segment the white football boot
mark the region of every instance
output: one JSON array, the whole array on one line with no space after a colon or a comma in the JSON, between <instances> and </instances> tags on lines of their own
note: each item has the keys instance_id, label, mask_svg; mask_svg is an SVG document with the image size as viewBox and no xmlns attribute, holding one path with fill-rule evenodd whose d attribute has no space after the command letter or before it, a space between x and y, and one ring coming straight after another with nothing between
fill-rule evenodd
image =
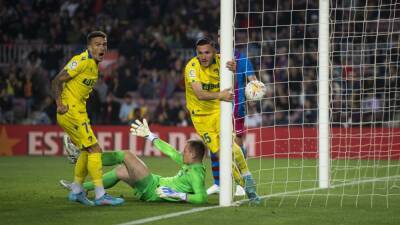
<instances>
[{"instance_id":1,"label":"white football boot","mask_svg":"<svg viewBox=\"0 0 400 225\"><path fill-rule=\"evenodd\" d=\"M244 196L246 195L245 191L243 187L239 185L236 185L236 190L234 196Z\"/></svg>"},{"instance_id":2,"label":"white football boot","mask_svg":"<svg viewBox=\"0 0 400 225\"><path fill-rule=\"evenodd\" d=\"M219 185L213 184L212 186L207 189L207 195L218 194L220 190L220 189Z\"/></svg>"}]
</instances>

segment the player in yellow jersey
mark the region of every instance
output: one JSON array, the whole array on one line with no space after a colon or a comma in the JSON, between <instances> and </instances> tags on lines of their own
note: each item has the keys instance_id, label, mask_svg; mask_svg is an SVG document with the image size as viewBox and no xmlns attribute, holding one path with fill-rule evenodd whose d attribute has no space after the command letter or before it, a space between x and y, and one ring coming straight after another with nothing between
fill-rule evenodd
<instances>
[{"instance_id":1,"label":"player in yellow jersey","mask_svg":"<svg viewBox=\"0 0 400 225\"><path fill-rule=\"evenodd\" d=\"M79 202L85 205L119 205L125 201L121 198L115 198L107 194L104 189L102 179L102 172L101 153L102 151L92 130L86 109L86 102L98 78L98 65L103 59L107 49L107 38L106 34L100 31L94 31L87 35L87 50L78 55L74 56L52 81L52 89L57 105L57 122L69 136L71 140L81 151L76 163L74 171L74 181L72 184L72 190L68 195L69 200ZM87 198L82 186L85 179L89 173L95 185L95 198L94 202Z\"/></svg>"},{"instance_id":2,"label":"player in yellow jersey","mask_svg":"<svg viewBox=\"0 0 400 225\"><path fill-rule=\"evenodd\" d=\"M232 101L232 94L231 89L227 89L220 91L220 87L219 83L220 79L220 57L216 52L215 44L210 38L202 38L196 42L196 50L197 56L192 58L187 64L184 71L186 91L186 104L191 116L192 121L197 132L203 139L212 153L219 153L220 114L220 101ZM248 168L243 154L240 148L237 144L233 143L233 154L234 158L233 169L233 174L236 182L245 188L246 193L251 201L258 203L260 200L257 194L254 180ZM219 177L219 169L213 168L213 172L214 178Z\"/></svg>"}]
</instances>

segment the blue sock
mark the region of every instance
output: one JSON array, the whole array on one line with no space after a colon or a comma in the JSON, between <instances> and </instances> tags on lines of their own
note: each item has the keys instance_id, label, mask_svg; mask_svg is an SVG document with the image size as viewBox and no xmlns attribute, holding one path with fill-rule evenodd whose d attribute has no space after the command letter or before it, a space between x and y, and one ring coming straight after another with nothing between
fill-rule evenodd
<instances>
[{"instance_id":1,"label":"blue sock","mask_svg":"<svg viewBox=\"0 0 400 225\"><path fill-rule=\"evenodd\" d=\"M218 185L220 184L219 173L219 169L220 165L219 163L219 159L217 155L218 154L211 153L211 160L212 172L214 180L214 184Z\"/></svg>"},{"instance_id":2,"label":"blue sock","mask_svg":"<svg viewBox=\"0 0 400 225\"><path fill-rule=\"evenodd\" d=\"M241 149L245 159L247 159L247 150L243 144L241 147Z\"/></svg>"}]
</instances>

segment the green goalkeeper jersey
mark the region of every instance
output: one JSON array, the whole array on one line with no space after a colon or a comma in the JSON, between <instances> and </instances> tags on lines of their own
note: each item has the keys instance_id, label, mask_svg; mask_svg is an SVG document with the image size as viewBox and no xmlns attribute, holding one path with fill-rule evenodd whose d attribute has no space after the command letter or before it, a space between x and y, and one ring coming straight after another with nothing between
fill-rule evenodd
<instances>
[{"instance_id":1,"label":"green goalkeeper jersey","mask_svg":"<svg viewBox=\"0 0 400 225\"><path fill-rule=\"evenodd\" d=\"M205 168L202 163L190 164L183 164L183 155L167 143L159 139L155 139L153 142L154 146L166 155L175 161L181 168L175 176L171 177L161 177L159 183L160 186L166 186L171 188L176 191L180 192L187 193L187 201L190 203L203 203L207 201L207 195L205 187ZM171 199L166 200L176 201L177 200Z\"/></svg>"}]
</instances>

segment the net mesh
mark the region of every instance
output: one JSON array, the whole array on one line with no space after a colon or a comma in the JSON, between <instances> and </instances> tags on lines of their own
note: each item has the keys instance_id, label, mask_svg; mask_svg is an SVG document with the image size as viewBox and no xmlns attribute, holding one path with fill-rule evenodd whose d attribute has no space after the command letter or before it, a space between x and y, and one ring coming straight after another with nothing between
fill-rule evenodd
<instances>
[{"instance_id":1,"label":"net mesh","mask_svg":"<svg viewBox=\"0 0 400 225\"><path fill-rule=\"evenodd\" d=\"M390 201L399 201L400 155L400 79L399 74L400 38L400 3L395 0L384 1L346 0L331 0L329 12L330 40L329 66L330 144L330 189L322 189L318 188L318 34L319 2L314 0L279 1L275 0L235 0L234 30L235 51L248 58L253 65L253 71L247 71L248 74L253 74L267 86L267 93L261 101L244 101L246 110L245 123L249 165L253 174L257 179L258 192L275 204L334 205L357 205L361 204L390 206Z\"/></svg>"}]
</instances>

